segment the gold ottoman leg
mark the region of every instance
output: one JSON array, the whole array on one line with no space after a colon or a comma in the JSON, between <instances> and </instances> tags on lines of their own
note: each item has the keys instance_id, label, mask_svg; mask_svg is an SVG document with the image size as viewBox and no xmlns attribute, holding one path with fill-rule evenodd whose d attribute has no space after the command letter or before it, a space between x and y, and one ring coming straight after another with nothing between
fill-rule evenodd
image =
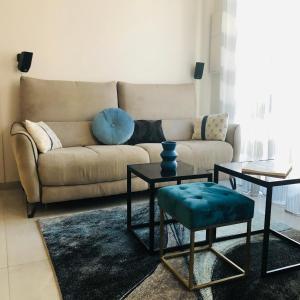
<instances>
[{"instance_id":1,"label":"gold ottoman leg","mask_svg":"<svg viewBox=\"0 0 300 300\"><path fill-rule=\"evenodd\" d=\"M199 247L195 248L195 232L198 230L194 229L190 230L190 246L189 250L182 251L173 253L168 253L164 255L163 251L164 231L164 217L163 212L161 209L160 226L160 232L161 236L160 243L160 250L161 260L164 265L176 276L178 280L190 290L192 290L204 288L236 279L246 276L249 271L250 261L250 248L251 226L251 220L246 221L247 223L246 252L246 265L245 270L240 267L235 263L218 251L212 247L212 234L215 228L202 228L201 230L209 229L209 244L205 247ZM194 279L194 256L196 252L207 251L205 250L211 251L217 256L230 265L240 273L235 275L224 278L214 280L206 283L196 284L193 283ZM188 276L189 277L185 279L168 261L168 259L172 259L183 256L189 256ZM243 222L238 222L234 224L242 223Z\"/></svg>"},{"instance_id":2,"label":"gold ottoman leg","mask_svg":"<svg viewBox=\"0 0 300 300\"><path fill-rule=\"evenodd\" d=\"M190 256L189 263L189 288L191 291L193 287L194 269L194 248L195 236L195 232L196 231L192 230L190 232L190 251L189 258Z\"/></svg>"}]
</instances>

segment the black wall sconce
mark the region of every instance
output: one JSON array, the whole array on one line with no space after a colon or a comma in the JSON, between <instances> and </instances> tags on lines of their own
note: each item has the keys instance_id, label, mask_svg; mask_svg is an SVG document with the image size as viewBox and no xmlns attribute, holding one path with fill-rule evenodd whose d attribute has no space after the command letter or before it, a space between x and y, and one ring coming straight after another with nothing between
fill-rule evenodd
<instances>
[{"instance_id":1,"label":"black wall sconce","mask_svg":"<svg viewBox=\"0 0 300 300\"><path fill-rule=\"evenodd\" d=\"M204 63L200 62L196 62L194 75L194 79L202 79L204 67Z\"/></svg>"},{"instance_id":2,"label":"black wall sconce","mask_svg":"<svg viewBox=\"0 0 300 300\"><path fill-rule=\"evenodd\" d=\"M18 54L17 53L18 70L22 72L28 72L30 68L33 54L32 52L22 52Z\"/></svg>"}]
</instances>

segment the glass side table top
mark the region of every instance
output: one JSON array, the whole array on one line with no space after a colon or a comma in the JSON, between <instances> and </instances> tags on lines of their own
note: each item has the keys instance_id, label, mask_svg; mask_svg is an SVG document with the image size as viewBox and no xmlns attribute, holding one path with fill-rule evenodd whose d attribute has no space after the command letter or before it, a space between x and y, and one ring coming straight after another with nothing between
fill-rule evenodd
<instances>
[{"instance_id":1,"label":"glass side table top","mask_svg":"<svg viewBox=\"0 0 300 300\"><path fill-rule=\"evenodd\" d=\"M233 163L228 163L216 164L217 168L222 172L222 168L230 172L237 173L236 175L240 178L249 179L247 180L251 181L251 179L261 181L259 182L264 183L267 185L272 185L272 186L292 184L300 183L300 168L296 165L292 165L292 169L288 175L285 178L260 175L256 175L244 173L242 171L243 166L247 164L247 166L251 165L251 162L231 162ZM255 165L260 164L268 166L273 164L275 160L262 160L253 162ZM233 175L235 174L230 174Z\"/></svg>"},{"instance_id":2,"label":"glass side table top","mask_svg":"<svg viewBox=\"0 0 300 300\"><path fill-rule=\"evenodd\" d=\"M172 173L166 173L162 172L161 168L160 163L154 163L138 164L128 165L128 170L148 182L161 182L171 180L180 180L197 178L206 177L212 173L210 171L196 168L191 165L184 163L179 161L177 167L176 172Z\"/></svg>"}]
</instances>

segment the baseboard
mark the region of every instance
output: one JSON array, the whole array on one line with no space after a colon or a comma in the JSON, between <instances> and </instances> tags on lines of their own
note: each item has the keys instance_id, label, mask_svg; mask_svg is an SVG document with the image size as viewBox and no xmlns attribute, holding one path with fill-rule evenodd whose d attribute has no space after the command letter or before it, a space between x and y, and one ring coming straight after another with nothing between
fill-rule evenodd
<instances>
[{"instance_id":1,"label":"baseboard","mask_svg":"<svg viewBox=\"0 0 300 300\"><path fill-rule=\"evenodd\" d=\"M20 182L18 181L14 182L10 182L4 183L0 183L0 190L4 190L17 189L22 187Z\"/></svg>"}]
</instances>

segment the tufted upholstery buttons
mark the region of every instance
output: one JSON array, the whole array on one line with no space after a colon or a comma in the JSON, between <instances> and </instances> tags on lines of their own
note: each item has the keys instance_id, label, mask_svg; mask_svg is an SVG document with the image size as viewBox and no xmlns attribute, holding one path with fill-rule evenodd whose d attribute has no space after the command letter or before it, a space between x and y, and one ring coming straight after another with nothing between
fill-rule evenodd
<instances>
[{"instance_id":1,"label":"tufted upholstery buttons","mask_svg":"<svg viewBox=\"0 0 300 300\"><path fill-rule=\"evenodd\" d=\"M179 189L182 190L187 190L189 188L185 186L180 186Z\"/></svg>"},{"instance_id":2,"label":"tufted upholstery buttons","mask_svg":"<svg viewBox=\"0 0 300 300\"><path fill-rule=\"evenodd\" d=\"M187 228L194 229L205 228L212 225L224 224L244 220L248 220L253 217L254 209L254 202L253 200L226 187L213 183L191 183L174 186L162 187L157 194L159 206L166 212L176 219Z\"/></svg>"}]
</instances>

